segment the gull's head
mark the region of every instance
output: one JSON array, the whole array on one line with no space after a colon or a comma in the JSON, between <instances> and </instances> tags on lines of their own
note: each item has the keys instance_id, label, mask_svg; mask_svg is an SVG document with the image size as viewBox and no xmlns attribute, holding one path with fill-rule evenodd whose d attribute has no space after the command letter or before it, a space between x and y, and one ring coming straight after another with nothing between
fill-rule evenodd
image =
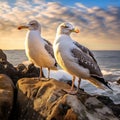
<instances>
[{"instance_id":1,"label":"gull's head","mask_svg":"<svg viewBox=\"0 0 120 120\"><path fill-rule=\"evenodd\" d=\"M41 27L38 21L34 20L33 20L28 23L29 24L23 25L18 27L19 30L24 29L34 30L38 30L41 31Z\"/></svg>"},{"instance_id":2,"label":"gull's head","mask_svg":"<svg viewBox=\"0 0 120 120\"><path fill-rule=\"evenodd\" d=\"M73 26L71 23L66 22L61 24L60 24L57 29L57 34L64 34L69 35L73 32L78 33L80 32L78 28Z\"/></svg>"}]
</instances>

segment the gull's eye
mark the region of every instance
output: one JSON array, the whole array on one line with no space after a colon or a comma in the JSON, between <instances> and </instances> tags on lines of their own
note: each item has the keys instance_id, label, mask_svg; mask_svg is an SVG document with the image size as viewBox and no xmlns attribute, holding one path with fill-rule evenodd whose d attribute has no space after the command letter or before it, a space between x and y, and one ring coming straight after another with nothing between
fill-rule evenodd
<instances>
[{"instance_id":1,"label":"gull's eye","mask_svg":"<svg viewBox=\"0 0 120 120\"><path fill-rule=\"evenodd\" d=\"M69 26L64 26L64 28L69 28Z\"/></svg>"},{"instance_id":2,"label":"gull's eye","mask_svg":"<svg viewBox=\"0 0 120 120\"><path fill-rule=\"evenodd\" d=\"M32 25L34 25L34 23L29 24Z\"/></svg>"}]
</instances>

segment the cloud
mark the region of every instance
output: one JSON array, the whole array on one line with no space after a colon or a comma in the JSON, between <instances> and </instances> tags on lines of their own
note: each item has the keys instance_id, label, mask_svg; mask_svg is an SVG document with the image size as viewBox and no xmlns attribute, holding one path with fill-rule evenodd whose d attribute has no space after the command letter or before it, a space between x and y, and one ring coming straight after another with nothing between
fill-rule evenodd
<instances>
[{"instance_id":1,"label":"cloud","mask_svg":"<svg viewBox=\"0 0 120 120\"><path fill-rule=\"evenodd\" d=\"M57 26L62 22L67 21L69 21L81 28L81 33L80 37L73 35L79 42L79 39L87 40L90 41L87 39L93 40L91 39L102 40L106 40L111 41L111 39L115 41L119 41L120 21L120 7L116 7L110 6L106 9L102 9L96 6L89 8L84 5L80 3L76 3L75 5L71 6L67 6L67 7L59 3L55 2L45 2L45 0L40 0L42 1L37 0L27 1L22 0L18 0L17 2L11 5L10 3L6 2L0 2L0 15L1 13L0 20L0 30L1 34L3 32L8 34L11 32L17 32L17 27L21 24L25 23L33 19L37 19L41 23L42 27L43 37L44 35L53 42L55 35ZM23 31L19 33L23 35ZM22 39L25 37L23 36L20 38ZM50 35L52 36L47 36Z\"/></svg>"}]
</instances>

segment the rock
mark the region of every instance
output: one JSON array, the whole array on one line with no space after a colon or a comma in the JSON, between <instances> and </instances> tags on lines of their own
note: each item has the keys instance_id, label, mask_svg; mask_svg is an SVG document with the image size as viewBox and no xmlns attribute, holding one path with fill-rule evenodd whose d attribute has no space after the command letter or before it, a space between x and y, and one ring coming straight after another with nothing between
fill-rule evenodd
<instances>
[{"instance_id":1,"label":"rock","mask_svg":"<svg viewBox=\"0 0 120 120\"><path fill-rule=\"evenodd\" d=\"M120 79L118 79L117 82L120 86Z\"/></svg>"},{"instance_id":2,"label":"rock","mask_svg":"<svg viewBox=\"0 0 120 120\"><path fill-rule=\"evenodd\" d=\"M0 65L0 75L1 73L5 74L5 69L3 64L1 62Z\"/></svg>"},{"instance_id":3,"label":"rock","mask_svg":"<svg viewBox=\"0 0 120 120\"><path fill-rule=\"evenodd\" d=\"M7 76L3 74L0 74L0 120L8 120L9 116L10 116L13 104L14 89L14 86L11 79Z\"/></svg>"},{"instance_id":4,"label":"rock","mask_svg":"<svg viewBox=\"0 0 120 120\"><path fill-rule=\"evenodd\" d=\"M7 57L5 53L0 49L0 62L7 62Z\"/></svg>"},{"instance_id":5,"label":"rock","mask_svg":"<svg viewBox=\"0 0 120 120\"><path fill-rule=\"evenodd\" d=\"M26 77L39 77L40 69L34 66L34 64L30 64L28 67L28 69L24 64L20 64L16 67L14 67L11 63L7 62L4 62L0 63L0 74L6 74L7 75L13 80L14 84L16 84L18 80L18 79ZM44 78L44 75L43 76Z\"/></svg>"},{"instance_id":6,"label":"rock","mask_svg":"<svg viewBox=\"0 0 120 120\"><path fill-rule=\"evenodd\" d=\"M0 65L2 69L0 70L0 74L5 74L9 76L12 80L15 84L17 80L16 81L17 76L15 75L17 75L17 71L15 67L10 63L8 62L3 62L5 63L1 63Z\"/></svg>"},{"instance_id":7,"label":"rock","mask_svg":"<svg viewBox=\"0 0 120 120\"><path fill-rule=\"evenodd\" d=\"M17 73L18 79L25 77L26 77L27 69L27 68L24 64L20 64L15 68L17 69Z\"/></svg>"},{"instance_id":8,"label":"rock","mask_svg":"<svg viewBox=\"0 0 120 120\"><path fill-rule=\"evenodd\" d=\"M19 71L21 73L25 74L27 70L27 67L23 64L19 64L17 67L17 71Z\"/></svg>"},{"instance_id":9,"label":"rock","mask_svg":"<svg viewBox=\"0 0 120 120\"><path fill-rule=\"evenodd\" d=\"M29 64L28 67L27 73L27 77L39 77L40 71L41 70L33 65L35 64ZM42 76L44 77L43 73Z\"/></svg>"},{"instance_id":10,"label":"rock","mask_svg":"<svg viewBox=\"0 0 120 120\"><path fill-rule=\"evenodd\" d=\"M10 63L7 61L7 58L5 54L1 49L0 52L0 74L5 74L9 76L13 81L15 83L17 72L16 68Z\"/></svg>"},{"instance_id":11,"label":"rock","mask_svg":"<svg viewBox=\"0 0 120 120\"><path fill-rule=\"evenodd\" d=\"M99 95L100 96L96 96L99 101L100 99L100 101L111 109L112 109L112 110L115 116L116 115L120 120L120 104L114 104L112 100L108 97L107 96L103 96Z\"/></svg>"},{"instance_id":12,"label":"rock","mask_svg":"<svg viewBox=\"0 0 120 120\"><path fill-rule=\"evenodd\" d=\"M69 89L70 87L68 84L52 79L48 81L46 79L39 81L37 79L31 78L23 78L19 80L17 84L18 91L18 95L17 102L19 107L19 112L18 116L19 120L45 120L118 120L118 118L114 115L112 110L96 98L96 96L91 96L88 94L82 91L78 91L80 92L76 95L72 95L68 94L62 90L65 89Z\"/></svg>"},{"instance_id":13,"label":"rock","mask_svg":"<svg viewBox=\"0 0 120 120\"><path fill-rule=\"evenodd\" d=\"M23 64L20 64L16 67L14 67L11 63L7 62L0 62L0 74L5 74L9 76L12 80L14 83L15 85L17 83L18 79L26 77L38 77L40 72L39 68L36 67L32 64L29 65L28 68Z\"/></svg>"},{"instance_id":14,"label":"rock","mask_svg":"<svg viewBox=\"0 0 120 120\"><path fill-rule=\"evenodd\" d=\"M13 80L17 73L16 69L11 63L7 62L6 61L3 65L4 67L5 73Z\"/></svg>"},{"instance_id":15,"label":"rock","mask_svg":"<svg viewBox=\"0 0 120 120\"><path fill-rule=\"evenodd\" d=\"M19 80L20 78L29 77L39 77L40 69L34 66L34 64L29 64L27 68L24 64L20 64L16 67L17 71L18 75L17 73Z\"/></svg>"},{"instance_id":16,"label":"rock","mask_svg":"<svg viewBox=\"0 0 120 120\"><path fill-rule=\"evenodd\" d=\"M26 77L38 77L40 72L40 69L34 66L34 64L29 64L27 68L24 64L20 64L16 67L15 67L10 63L7 61L7 57L5 53L0 49L0 74L6 74L7 75L13 80L14 84L16 84L18 79ZM44 78L44 73L43 76Z\"/></svg>"}]
</instances>

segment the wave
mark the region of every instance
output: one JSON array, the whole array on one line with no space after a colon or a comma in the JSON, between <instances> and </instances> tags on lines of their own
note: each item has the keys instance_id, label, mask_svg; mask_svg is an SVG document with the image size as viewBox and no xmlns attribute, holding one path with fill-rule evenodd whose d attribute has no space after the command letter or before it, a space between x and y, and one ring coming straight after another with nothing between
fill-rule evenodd
<instances>
[{"instance_id":1,"label":"wave","mask_svg":"<svg viewBox=\"0 0 120 120\"><path fill-rule=\"evenodd\" d=\"M120 77L120 69L103 69L102 72L105 77L106 78L110 80L118 80Z\"/></svg>"},{"instance_id":2,"label":"wave","mask_svg":"<svg viewBox=\"0 0 120 120\"><path fill-rule=\"evenodd\" d=\"M111 75L112 73L112 71L102 70L101 70L103 75Z\"/></svg>"}]
</instances>

